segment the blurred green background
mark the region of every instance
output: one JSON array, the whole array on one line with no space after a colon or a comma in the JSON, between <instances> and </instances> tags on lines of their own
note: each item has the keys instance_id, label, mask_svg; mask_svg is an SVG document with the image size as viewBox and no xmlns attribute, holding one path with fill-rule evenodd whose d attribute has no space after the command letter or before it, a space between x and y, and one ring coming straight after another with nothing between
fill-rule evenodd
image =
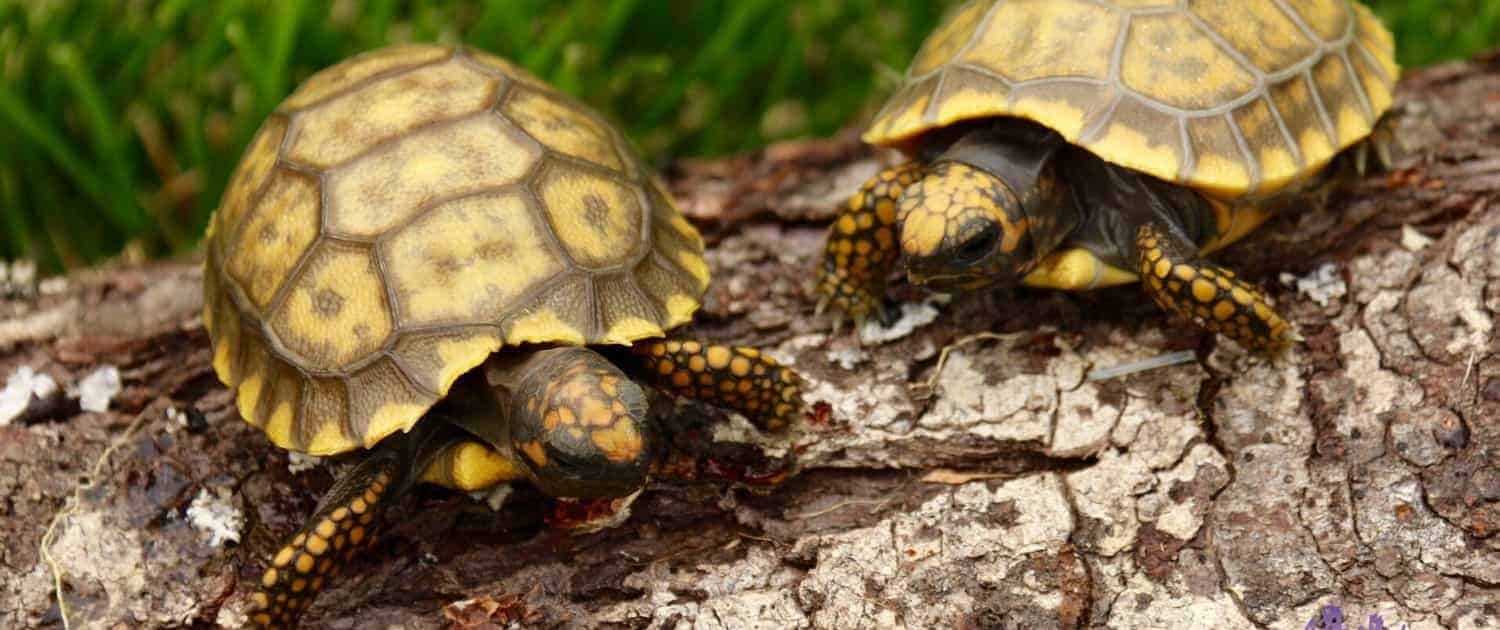
<instances>
[{"instance_id":1,"label":"blurred green background","mask_svg":"<svg viewBox=\"0 0 1500 630\"><path fill-rule=\"evenodd\" d=\"M261 121L304 76L354 53L397 41L462 41L511 58L616 119L657 165L679 156L716 154L751 149L778 138L829 134L868 115L890 89L923 37L954 0L473 0L458 2L370 0L0 0L0 209L0 259L31 258L49 270L79 267L123 252L132 259L169 254L193 247L243 146ZM1410 67L1463 56L1500 42L1500 0L1376 0L1371 3L1396 33L1401 63Z\"/></svg>"}]
</instances>

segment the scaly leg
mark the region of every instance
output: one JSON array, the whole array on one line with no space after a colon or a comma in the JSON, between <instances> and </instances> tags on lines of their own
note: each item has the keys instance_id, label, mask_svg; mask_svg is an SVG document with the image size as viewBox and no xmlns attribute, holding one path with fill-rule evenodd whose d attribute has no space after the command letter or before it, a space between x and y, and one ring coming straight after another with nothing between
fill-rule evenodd
<instances>
[{"instance_id":1,"label":"scaly leg","mask_svg":"<svg viewBox=\"0 0 1500 630\"><path fill-rule=\"evenodd\" d=\"M836 332L845 316L852 317L856 329L871 316L884 320L884 295L887 277L895 266L899 253L899 245L896 238L898 206L904 188L919 180L924 168L915 163L905 163L882 171L864 184L860 191L851 197L830 228L826 241L817 290L821 296L817 309L818 314L831 309Z\"/></svg>"},{"instance_id":2,"label":"scaly leg","mask_svg":"<svg viewBox=\"0 0 1500 630\"><path fill-rule=\"evenodd\" d=\"M645 373L656 385L679 396L733 409L742 413L761 429L780 430L791 424L802 410L801 379L795 372L754 348L714 344L682 339L660 339L638 343L633 350L643 359Z\"/></svg>"},{"instance_id":3,"label":"scaly leg","mask_svg":"<svg viewBox=\"0 0 1500 630\"><path fill-rule=\"evenodd\" d=\"M311 517L273 555L251 600L248 626L256 628L296 628L300 617L327 582L335 578L346 564L373 544L387 506L421 480L452 486L478 482L472 475L467 478L453 476L453 466L439 467L433 460L451 459L462 451L465 473L473 473L476 448L453 448L466 442L475 447L480 446L449 423L434 415L423 419L412 431L387 437L330 488ZM424 469L430 468L446 471L440 475Z\"/></svg>"},{"instance_id":4,"label":"scaly leg","mask_svg":"<svg viewBox=\"0 0 1500 630\"><path fill-rule=\"evenodd\" d=\"M1225 335L1251 350L1273 356L1278 355L1299 338L1288 323L1274 309L1265 295L1255 287L1238 279L1233 272L1200 258L1190 242L1153 224L1146 224L1138 229L1136 243L1138 251L1137 262L1143 285L1154 301L1164 309L1188 319L1200 327Z\"/></svg>"},{"instance_id":5,"label":"scaly leg","mask_svg":"<svg viewBox=\"0 0 1500 630\"><path fill-rule=\"evenodd\" d=\"M400 449L385 448L369 456L335 484L322 501L318 510L276 553L263 574L258 590L251 597L252 605L249 614L251 626L261 628L295 628L300 617L328 580L333 579L352 558L370 545L385 509L410 462Z\"/></svg>"}]
</instances>

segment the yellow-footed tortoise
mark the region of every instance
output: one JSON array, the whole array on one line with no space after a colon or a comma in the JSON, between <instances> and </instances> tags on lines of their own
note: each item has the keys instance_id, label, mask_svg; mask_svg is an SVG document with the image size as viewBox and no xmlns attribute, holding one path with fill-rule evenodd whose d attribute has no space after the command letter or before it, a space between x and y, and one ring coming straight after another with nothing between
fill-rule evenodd
<instances>
[{"instance_id":1,"label":"yellow-footed tortoise","mask_svg":"<svg viewBox=\"0 0 1500 630\"><path fill-rule=\"evenodd\" d=\"M1365 6L1344 0L980 0L961 6L924 42L899 88L862 137L869 143L902 149L913 161L882 171L853 196L830 229L820 275L820 311L832 307L836 329L846 314L858 322L882 312L885 279L900 260L911 282L943 289L968 289L996 282L1068 290L1084 290L1139 281L1159 306L1261 352L1277 354L1297 337L1260 290L1202 257L1242 237L1314 187L1322 190L1334 158L1366 138L1390 105L1398 71L1391 35Z\"/></svg>"},{"instance_id":2,"label":"yellow-footed tortoise","mask_svg":"<svg viewBox=\"0 0 1500 630\"><path fill-rule=\"evenodd\" d=\"M754 349L666 337L666 331L689 322L710 279L701 239L619 133L591 110L503 60L474 50L432 45L390 47L358 56L311 76L264 122L234 173L207 235L204 321L212 342L214 371L235 393L239 413L280 448L328 456L366 449L358 464L334 484L309 521L273 554L252 603L251 622L263 626L291 626L329 578L369 541L392 497L421 481L469 491L523 479L558 497L624 497L641 487L659 450L648 415L650 387L740 411L764 429L786 427L801 407L796 375Z\"/></svg>"}]
</instances>

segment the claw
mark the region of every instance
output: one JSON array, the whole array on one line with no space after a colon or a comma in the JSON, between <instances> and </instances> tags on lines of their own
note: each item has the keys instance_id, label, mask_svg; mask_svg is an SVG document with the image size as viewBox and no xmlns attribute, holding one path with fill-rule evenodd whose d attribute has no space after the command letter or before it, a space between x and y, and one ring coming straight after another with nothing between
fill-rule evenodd
<instances>
[{"instance_id":1,"label":"claw","mask_svg":"<svg viewBox=\"0 0 1500 630\"><path fill-rule=\"evenodd\" d=\"M885 327L890 327L894 325L899 317L900 308L892 308L893 305L882 300L876 304L873 314Z\"/></svg>"},{"instance_id":2,"label":"claw","mask_svg":"<svg viewBox=\"0 0 1500 630\"><path fill-rule=\"evenodd\" d=\"M900 207L904 188L919 180L925 171L919 163L906 163L885 169L867 181L838 214L827 234L822 262L818 270L817 290L822 296L816 313L834 312L834 335L840 331L845 317L852 318L856 334L871 315L882 316L885 281L898 264L900 253L897 237L899 228L895 209Z\"/></svg>"},{"instance_id":3,"label":"claw","mask_svg":"<svg viewBox=\"0 0 1500 630\"><path fill-rule=\"evenodd\" d=\"M1373 146L1373 150L1376 156L1378 166L1383 169L1388 170L1394 168L1396 157L1392 148L1391 144L1383 142L1376 142Z\"/></svg>"}]
</instances>

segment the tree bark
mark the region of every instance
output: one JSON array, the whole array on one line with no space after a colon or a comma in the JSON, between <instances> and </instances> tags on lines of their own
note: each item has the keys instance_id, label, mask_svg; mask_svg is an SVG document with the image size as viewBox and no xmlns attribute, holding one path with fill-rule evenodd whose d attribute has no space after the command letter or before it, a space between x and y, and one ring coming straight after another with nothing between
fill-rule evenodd
<instances>
[{"instance_id":1,"label":"tree bark","mask_svg":"<svg viewBox=\"0 0 1500 630\"><path fill-rule=\"evenodd\" d=\"M764 346L807 376L815 413L787 436L757 436L741 421L716 432L796 461L799 474L769 494L715 483L656 483L637 499L622 524L585 535L549 527L550 500L519 487L498 511L456 493L424 489L406 502L380 543L319 598L304 627L647 627L1301 628L1326 604L1419 629L1500 627L1500 345L1494 330L1500 303L1500 62L1491 57L1410 72L1400 89L1401 132L1417 152L1397 169L1348 183L1326 207L1280 217L1218 258L1269 290L1306 339L1280 364L1267 363L1169 320L1135 286L1081 294L995 288L942 301L899 286L908 333L861 346L813 317L809 284L833 207L892 156L872 154L851 136L776 145L755 155L679 163L666 173L685 211L707 234L715 279L694 332L713 339ZM117 366L124 384L106 412L83 412L65 391L34 401L0 436L0 627L62 627L61 596L73 627L171 627L239 623L265 558L332 483L330 463L304 470L237 417L210 369L196 262L86 271L0 301L0 376L27 366L68 388L101 366ZM1195 361L1094 381L1092 370L1191 349ZM212 541L215 524L238 542Z\"/></svg>"}]
</instances>

